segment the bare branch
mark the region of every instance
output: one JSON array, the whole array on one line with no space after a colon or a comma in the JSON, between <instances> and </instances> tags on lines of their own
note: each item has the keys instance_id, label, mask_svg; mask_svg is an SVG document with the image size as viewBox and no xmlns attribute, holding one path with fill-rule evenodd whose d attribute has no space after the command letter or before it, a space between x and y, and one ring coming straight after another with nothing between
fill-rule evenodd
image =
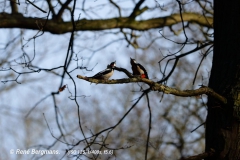
<instances>
[{"instance_id":1,"label":"bare branch","mask_svg":"<svg viewBox=\"0 0 240 160\"><path fill-rule=\"evenodd\" d=\"M175 88L171 88L162 84L157 83L151 80L143 78L136 78L138 77L132 78L128 78L112 80L107 80L95 79L86 77L79 75L77 75L77 78L82 79L88 81L92 83L101 84L115 84L132 83L143 82L147 84L151 87L152 90L162 92L166 94L171 94L177 96L185 97L198 96L204 94L211 96L215 98L226 105L227 101L226 98L213 91L211 88L204 86L200 87L199 89L193 90L180 90Z\"/></svg>"},{"instance_id":2,"label":"bare branch","mask_svg":"<svg viewBox=\"0 0 240 160\"><path fill-rule=\"evenodd\" d=\"M205 152L195 156L193 156L186 158L182 158L179 160L202 160L202 159L210 157L214 155L215 151L213 149L208 152Z\"/></svg>"},{"instance_id":3,"label":"bare branch","mask_svg":"<svg viewBox=\"0 0 240 160\"><path fill-rule=\"evenodd\" d=\"M49 9L51 12L54 18L56 15L56 14L52 5L51 1L50 0L46 0L48 4L49 8Z\"/></svg>"},{"instance_id":4,"label":"bare branch","mask_svg":"<svg viewBox=\"0 0 240 160\"><path fill-rule=\"evenodd\" d=\"M190 23L194 23L211 28L212 28L213 18L211 17L204 17L203 15L195 13L182 13L182 18L177 14L173 14L169 16L156 18L145 20L138 20L140 21L135 20L129 21L128 17L119 18L103 19L99 20L95 19L96 20L91 20L83 19L75 21L76 26L75 31L95 31L111 29L122 28L127 28L141 31L169 26L179 23L183 21L187 21ZM39 30L39 28L36 23L37 20L40 23L45 23L46 19L40 18L24 17L16 15L5 13L1 13L0 16L1 21L0 28L21 28ZM54 20L49 19L47 23L42 30L56 34L61 34L73 31L72 21L66 22L62 22L60 23Z\"/></svg>"},{"instance_id":5,"label":"bare branch","mask_svg":"<svg viewBox=\"0 0 240 160\"><path fill-rule=\"evenodd\" d=\"M147 160L148 151L148 147L150 143L149 141L150 137L151 130L152 126L151 128L152 120L152 116L150 104L148 93L146 93L147 102L148 106L149 114L149 124L148 129L147 140L145 154L145 160Z\"/></svg>"},{"instance_id":6,"label":"bare branch","mask_svg":"<svg viewBox=\"0 0 240 160\"><path fill-rule=\"evenodd\" d=\"M36 8L44 13L48 13L47 12L43 10L30 1L29 0L25 0L28 2Z\"/></svg>"},{"instance_id":7,"label":"bare branch","mask_svg":"<svg viewBox=\"0 0 240 160\"><path fill-rule=\"evenodd\" d=\"M122 17L121 13L121 9L113 0L109 0L110 3L114 5L112 6L114 6L118 9L119 17Z\"/></svg>"},{"instance_id":8,"label":"bare branch","mask_svg":"<svg viewBox=\"0 0 240 160\"><path fill-rule=\"evenodd\" d=\"M69 7L67 6L73 1L71 0L67 0L62 6L57 15L56 14L56 19L59 20L61 20L61 18L65 9Z\"/></svg>"},{"instance_id":9,"label":"bare branch","mask_svg":"<svg viewBox=\"0 0 240 160\"><path fill-rule=\"evenodd\" d=\"M157 82L160 83L161 83L167 80L169 80L167 79L171 76L175 69L179 60L181 59L179 58L182 58L190 54L195 53L197 53L195 52L203 48L204 48L209 45L212 45L212 42L207 43L203 44L200 46L197 45L195 49L194 47L194 49L187 52L174 57L175 58L172 58L168 60L166 65L165 66L164 71L162 72L164 76L167 68L168 63L173 60L175 60L174 63L173 67L172 68L168 74L168 75L162 78L163 79ZM169 55L165 56L162 60L159 61L159 64L165 59L170 56L173 56L174 54L173 55Z\"/></svg>"},{"instance_id":10,"label":"bare branch","mask_svg":"<svg viewBox=\"0 0 240 160\"><path fill-rule=\"evenodd\" d=\"M11 10L12 10L12 14L18 14L18 8L17 4L21 4L15 0L10 0Z\"/></svg>"},{"instance_id":11,"label":"bare branch","mask_svg":"<svg viewBox=\"0 0 240 160\"><path fill-rule=\"evenodd\" d=\"M123 68L117 67L113 68L118 71L124 72L129 78L133 78L134 76L127 70Z\"/></svg>"},{"instance_id":12,"label":"bare branch","mask_svg":"<svg viewBox=\"0 0 240 160\"><path fill-rule=\"evenodd\" d=\"M133 10L133 11L129 17L130 18L135 18L139 13L138 12L140 7L145 0L139 0L139 2L138 2Z\"/></svg>"}]
</instances>

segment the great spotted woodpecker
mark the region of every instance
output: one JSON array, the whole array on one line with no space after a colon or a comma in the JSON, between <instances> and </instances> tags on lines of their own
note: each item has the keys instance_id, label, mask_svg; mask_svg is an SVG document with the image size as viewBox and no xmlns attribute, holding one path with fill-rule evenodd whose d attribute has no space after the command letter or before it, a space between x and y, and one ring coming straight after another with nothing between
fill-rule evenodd
<instances>
[{"instance_id":1,"label":"great spotted woodpecker","mask_svg":"<svg viewBox=\"0 0 240 160\"><path fill-rule=\"evenodd\" d=\"M91 77L89 77L87 78L101 79L107 80L113 75L115 66L116 66L116 62L117 61L113 62L106 66L108 67L104 70Z\"/></svg>"},{"instance_id":2,"label":"great spotted woodpecker","mask_svg":"<svg viewBox=\"0 0 240 160\"><path fill-rule=\"evenodd\" d=\"M138 75L142 77L140 78L147 78L148 80L148 75L146 70L141 64L137 63L135 59L130 58L130 62L132 66L133 75Z\"/></svg>"}]
</instances>

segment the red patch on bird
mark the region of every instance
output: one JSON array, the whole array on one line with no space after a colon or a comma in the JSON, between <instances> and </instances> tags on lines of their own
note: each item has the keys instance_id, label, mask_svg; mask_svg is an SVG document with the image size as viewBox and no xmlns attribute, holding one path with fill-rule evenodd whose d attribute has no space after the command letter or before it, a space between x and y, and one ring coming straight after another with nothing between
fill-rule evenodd
<instances>
[{"instance_id":1,"label":"red patch on bird","mask_svg":"<svg viewBox=\"0 0 240 160\"><path fill-rule=\"evenodd\" d=\"M145 74L141 74L141 78L146 78L146 75Z\"/></svg>"}]
</instances>

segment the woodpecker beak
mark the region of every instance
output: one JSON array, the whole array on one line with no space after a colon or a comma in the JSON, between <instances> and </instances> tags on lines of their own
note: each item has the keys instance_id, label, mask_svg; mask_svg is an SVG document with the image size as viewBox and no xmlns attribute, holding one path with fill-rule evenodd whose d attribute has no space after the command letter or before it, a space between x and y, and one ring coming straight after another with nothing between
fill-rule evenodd
<instances>
[{"instance_id":1,"label":"woodpecker beak","mask_svg":"<svg viewBox=\"0 0 240 160\"><path fill-rule=\"evenodd\" d=\"M116 60L110 64L112 67L115 67L116 65Z\"/></svg>"},{"instance_id":2,"label":"woodpecker beak","mask_svg":"<svg viewBox=\"0 0 240 160\"><path fill-rule=\"evenodd\" d=\"M136 64L137 63L135 59L132 59L130 56L130 62L132 62Z\"/></svg>"}]
</instances>

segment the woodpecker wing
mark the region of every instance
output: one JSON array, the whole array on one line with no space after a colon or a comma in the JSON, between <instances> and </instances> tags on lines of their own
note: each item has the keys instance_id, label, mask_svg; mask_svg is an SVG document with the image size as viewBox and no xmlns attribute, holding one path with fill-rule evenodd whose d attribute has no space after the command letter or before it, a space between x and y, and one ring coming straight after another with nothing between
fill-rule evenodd
<instances>
[{"instance_id":1,"label":"woodpecker wing","mask_svg":"<svg viewBox=\"0 0 240 160\"><path fill-rule=\"evenodd\" d=\"M113 75L114 69L114 67L117 65L115 64L116 62L117 61L113 62L106 66L108 67L104 70L98 73L91 77L87 77L89 78L102 79L108 80L106 79L108 79Z\"/></svg>"},{"instance_id":2,"label":"woodpecker wing","mask_svg":"<svg viewBox=\"0 0 240 160\"><path fill-rule=\"evenodd\" d=\"M138 70L136 66L132 66L133 75L139 75L139 74Z\"/></svg>"},{"instance_id":3,"label":"woodpecker wing","mask_svg":"<svg viewBox=\"0 0 240 160\"><path fill-rule=\"evenodd\" d=\"M148 76L146 69L140 64L139 63L137 64L139 68L144 72L142 73L140 72L142 78L146 78L149 79ZM145 77L142 77L143 73Z\"/></svg>"},{"instance_id":4,"label":"woodpecker wing","mask_svg":"<svg viewBox=\"0 0 240 160\"><path fill-rule=\"evenodd\" d=\"M130 62L132 66L133 75L140 75L142 79L143 78L147 78L148 80L148 75L146 70L141 64L137 63L135 59L130 58Z\"/></svg>"},{"instance_id":5,"label":"woodpecker wing","mask_svg":"<svg viewBox=\"0 0 240 160\"><path fill-rule=\"evenodd\" d=\"M133 75L140 75L139 71L138 73L137 65L136 61L134 59L130 58L130 62L132 66Z\"/></svg>"},{"instance_id":6,"label":"woodpecker wing","mask_svg":"<svg viewBox=\"0 0 240 160\"><path fill-rule=\"evenodd\" d=\"M91 77L88 78L102 79L103 79L108 78L106 79L110 78L113 73L113 69L112 68L108 68L104 70Z\"/></svg>"}]
</instances>

